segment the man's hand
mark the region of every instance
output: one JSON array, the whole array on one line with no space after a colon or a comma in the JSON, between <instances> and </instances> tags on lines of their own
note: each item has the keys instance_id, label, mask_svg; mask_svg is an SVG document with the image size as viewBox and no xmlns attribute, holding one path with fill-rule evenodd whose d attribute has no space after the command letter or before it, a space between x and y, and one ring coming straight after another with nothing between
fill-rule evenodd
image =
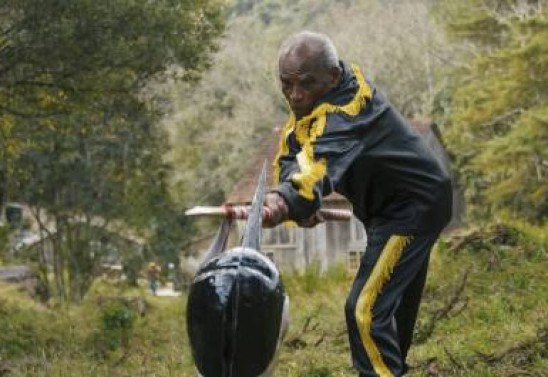
<instances>
[{"instance_id":1,"label":"man's hand","mask_svg":"<svg viewBox=\"0 0 548 377\"><path fill-rule=\"evenodd\" d=\"M282 222L288 219L289 210L287 204L285 200L279 193L275 192L270 192L266 194L264 204L270 211L270 216L267 220L263 222L263 226L269 228L275 227Z\"/></svg>"},{"instance_id":2,"label":"man's hand","mask_svg":"<svg viewBox=\"0 0 548 377\"><path fill-rule=\"evenodd\" d=\"M325 221L325 220L319 211L316 211L312 216L307 219L298 222L298 226L306 228L311 228Z\"/></svg>"}]
</instances>

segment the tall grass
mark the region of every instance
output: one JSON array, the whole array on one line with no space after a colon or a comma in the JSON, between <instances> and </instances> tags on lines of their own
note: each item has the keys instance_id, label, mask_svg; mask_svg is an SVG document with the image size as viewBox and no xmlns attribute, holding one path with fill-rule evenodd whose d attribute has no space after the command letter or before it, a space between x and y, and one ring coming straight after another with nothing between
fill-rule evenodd
<instances>
[{"instance_id":1,"label":"tall grass","mask_svg":"<svg viewBox=\"0 0 548 377\"><path fill-rule=\"evenodd\" d=\"M489 241L489 237L456 250L454 238L443 240L433 252L417 330L417 339L424 338L412 347L409 360L413 367L410 376L545 376L547 371L548 287L546 276L547 257L543 232L520 224L511 224L508 241L500 243ZM0 284L0 370L9 370L8 376L110 376L195 376L185 328L185 298L152 297L143 289L128 289L121 285L99 282L92 289L81 305L72 307L46 306L36 303L12 286ZM318 266L313 266L300 274L287 274L283 276L290 299L291 326L281 351L276 376L303 377L355 376L350 359L344 316L344 303L354 275L340 265L322 274ZM137 297L144 297L149 308L142 317L130 303ZM466 280L461 293L455 296L466 272ZM437 318L452 300L454 305L441 317ZM491 228L479 229L479 234L491 234ZM132 319L124 323L126 313ZM108 299L123 297L122 301Z\"/></svg>"}]
</instances>

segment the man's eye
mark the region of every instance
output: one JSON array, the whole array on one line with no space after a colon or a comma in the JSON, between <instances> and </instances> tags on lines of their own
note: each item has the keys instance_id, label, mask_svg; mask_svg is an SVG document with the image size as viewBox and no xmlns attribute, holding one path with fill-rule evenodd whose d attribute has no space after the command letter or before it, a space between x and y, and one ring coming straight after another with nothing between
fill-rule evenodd
<instances>
[{"instance_id":1,"label":"man's eye","mask_svg":"<svg viewBox=\"0 0 548 377\"><path fill-rule=\"evenodd\" d=\"M302 86L306 88L309 87L313 86L315 84L315 80L310 78L311 79L306 79L301 82Z\"/></svg>"}]
</instances>

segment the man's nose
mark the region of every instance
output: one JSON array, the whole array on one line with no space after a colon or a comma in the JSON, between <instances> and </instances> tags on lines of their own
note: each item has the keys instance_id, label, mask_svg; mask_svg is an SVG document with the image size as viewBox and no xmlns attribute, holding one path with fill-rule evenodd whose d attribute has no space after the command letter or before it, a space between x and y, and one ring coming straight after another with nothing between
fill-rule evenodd
<instances>
[{"instance_id":1,"label":"man's nose","mask_svg":"<svg viewBox=\"0 0 548 377\"><path fill-rule=\"evenodd\" d=\"M291 89L290 96L291 102L300 102L303 98L303 91L297 86L293 86L292 91Z\"/></svg>"}]
</instances>

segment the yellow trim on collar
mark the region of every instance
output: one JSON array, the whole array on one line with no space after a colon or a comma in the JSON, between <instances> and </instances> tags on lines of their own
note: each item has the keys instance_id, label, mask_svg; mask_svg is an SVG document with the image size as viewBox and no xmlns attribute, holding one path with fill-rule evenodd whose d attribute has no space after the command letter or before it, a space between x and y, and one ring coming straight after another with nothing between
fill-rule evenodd
<instances>
[{"instance_id":1,"label":"yellow trim on collar","mask_svg":"<svg viewBox=\"0 0 548 377\"><path fill-rule=\"evenodd\" d=\"M353 99L345 105L335 105L328 103L324 103L318 106L308 115L297 121L293 112L291 112L288 120L281 132L278 152L273 164L274 183L279 185L281 176L280 161L281 157L289 153L289 149L287 143L287 139L291 132L295 133L297 141L301 147L298 160L300 172L295 174L291 177L291 181L298 187L300 196L308 200L314 200L314 194L313 190L315 185L325 175L327 167L325 159L316 160L314 156L313 145L316 139L322 135L325 129L326 123L326 118L328 113L343 113L349 116L353 117L358 115L372 95L371 87L365 82L364 78L357 65L352 64L352 69L357 80L358 84L358 89Z\"/></svg>"}]
</instances>

